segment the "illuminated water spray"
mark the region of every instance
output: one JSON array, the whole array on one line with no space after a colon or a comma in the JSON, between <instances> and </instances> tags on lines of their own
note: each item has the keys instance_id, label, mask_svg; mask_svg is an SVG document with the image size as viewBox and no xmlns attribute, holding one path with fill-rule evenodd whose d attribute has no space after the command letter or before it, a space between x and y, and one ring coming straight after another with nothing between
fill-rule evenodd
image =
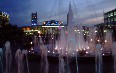
<instances>
[{"instance_id":1,"label":"illuminated water spray","mask_svg":"<svg viewBox=\"0 0 116 73\"><path fill-rule=\"evenodd\" d=\"M12 58L12 54L11 50L10 43L8 40L5 44L6 52L5 50L6 63L6 73L11 73L11 70L12 66L11 68Z\"/></svg>"},{"instance_id":2,"label":"illuminated water spray","mask_svg":"<svg viewBox=\"0 0 116 73\"><path fill-rule=\"evenodd\" d=\"M48 51L44 44L43 45L42 38L40 38L41 46L40 44L41 54L41 70L39 70L43 73L48 73L49 67L47 56Z\"/></svg>"},{"instance_id":3,"label":"illuminated water spray","mask_svg":"<svg viewBox=\"0 0 116 73\"><path fill-rule=\"evenodd\" d=\"M3 73L4 73L3 68L3 51L1 47L0 50L0 72Z\"/></svg>"},{"instance_id":4,"label":"illuminated water spray","mask_svg":"<svg viewBox=\"0 0 116 73\"><path fill-rule=\"evenodd\" d=\"M116 73L116 42L113 42L112 45L112 53L113 59L114 61L113 60L114 64L114 73Z\"/></svg>"},{"instance_id":5,"label":"illuminated water spray","mask_svg":"<svg viewBox=\"0 0 116 73\"><path fill-rule=\"evenodd\" d=\"M28 73L29 73L29 67L27 54L27 50L22 50L22 51L19 49L16 51L15 58L17 65L17 73L27 73L25 72L26 70L23 69L25 69L25 65L24 67L25 63L26 61L26 64L27 72Z\"/></svg>"},{"instance_id":6,"label":"illuminated water spray","mask_svg":"<svg viewBox=\"0 0 116 73\"><path fill-rule=\"evenodd\" d=\"M95 57L95 63L96 69L96 73L103 73L103 67L102 54L102 49L101 51L102 47L101 44L97 44L96 46Z\"/></svg>"}]
</instances>

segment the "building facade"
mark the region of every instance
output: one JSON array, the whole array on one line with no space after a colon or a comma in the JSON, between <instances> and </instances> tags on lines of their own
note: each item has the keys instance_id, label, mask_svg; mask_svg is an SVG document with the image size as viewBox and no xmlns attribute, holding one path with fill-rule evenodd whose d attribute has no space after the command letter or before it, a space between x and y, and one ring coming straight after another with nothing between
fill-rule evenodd
<instances>
[{"instance_id":1,"label":"building facade","mask_svg":"<svg viewBox=\"0 0 116 73\"><path fill-rule=\"evenodd\" d=\"M38 24L37 20L38 22L37 15L37 11L36 13L32 13L31 18L31 25L33 28L31 29L37 29L37 24Z\"/></svg>"},{"instance_id":2,"label":"building facade","mask_svg":"<svg viewBox=\"0 0 116 73\"><path fill-rule=\"evenodd\" d=\"M105 13L104 14L104 23L107 24L116 25L116 9L109 11Z\"/></svg>"}]
</instances>

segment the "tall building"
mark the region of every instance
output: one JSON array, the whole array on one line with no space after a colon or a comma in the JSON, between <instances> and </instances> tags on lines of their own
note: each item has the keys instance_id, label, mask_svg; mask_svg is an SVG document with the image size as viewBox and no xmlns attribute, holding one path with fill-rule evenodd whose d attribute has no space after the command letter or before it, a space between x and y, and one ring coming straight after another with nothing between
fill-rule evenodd
<instances>
[{"instance_id":1,"label":"tall building","mask_svg":"<svg viewBox=\"0 0 116 73\"><path fill-rule=\"evenodd\" d=\"M9 19L10 21L9 16L6 12L5 12L0 11L0 26L4 26L9 24Z\"/></svg>"},{"instance_id":2,"label":"tall building","mask_svg":"<svg viewBox=\"0 0 116 73\"><path fill-rule=\"evenodd\" d=\"M72 8L70 3L69 6L69 11L67 15L67 24L68 26L73 24L74 23L73 20L73 13Z\"/></svg>"},{"instance_id":3,"label":"tall building","mask_svg":"<svg viewBox=\"0 0 116 73\"><path fill-rule=\"evenodd\" d=\"M37 24L37 11L36 13L32 13L31 20L31 24L32 26L36 26Z\"/></svg>"},{"instance_id":4,"label":"tall building","mask_svg":"<svg viewBox=\"0 0 116 73\"><path fill-rule=\"evenodd\" d=\"M116 25L116 9L112 10L108 12L104 13L104 23L107 24Z\"/></svg>"}]
</instances>

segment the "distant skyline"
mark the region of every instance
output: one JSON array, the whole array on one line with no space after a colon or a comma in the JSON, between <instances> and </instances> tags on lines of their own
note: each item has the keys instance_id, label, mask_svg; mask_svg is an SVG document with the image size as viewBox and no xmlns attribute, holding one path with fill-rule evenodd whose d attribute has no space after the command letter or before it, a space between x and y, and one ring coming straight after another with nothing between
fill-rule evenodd
<instances>
[{"instance_id":1,"label":"distant skyline","mask_svg":"<svg viewBox=\"0 0 116 73\"><path fill-rule=\"evenodd\" d=\"M0 5L0 10L6 12L10 15L10 23L13 24L17 24L19 26L30 26L31 24L31 13L33 12L37 12L38 14L38 22L39 24L44 21L49 20L59 20L64 22L65 24L67 20L67 15L69 7L69 2L71 3L74 17L75 24L77 24L88 25L86 26L100 23L104 22L103 21L103 12L106 12L112 10L116 8L116 0L1 0Z\"/></svg>"}]
</instances>

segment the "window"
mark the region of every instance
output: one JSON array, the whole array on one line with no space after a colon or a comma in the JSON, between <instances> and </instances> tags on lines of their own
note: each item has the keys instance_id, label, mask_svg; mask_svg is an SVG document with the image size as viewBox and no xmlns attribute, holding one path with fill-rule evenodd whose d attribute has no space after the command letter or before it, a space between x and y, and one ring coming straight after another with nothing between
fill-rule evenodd
<instances>
[{"instance_id":1,"label":"window","mask_svg":"<svg viewBox=\"0 0 116 73\"><path fill-rule=\"evenodd\" d=\"M110 14L108 14L108 17L110 17Z\"/></svg>"},{"instance_id":2,"label":"window","mask_svg":"<svg viewBox=\"0 0 116 73\"><path fill-rule=\"evenodd\" d=\"M113 18L110 20L113 21Z\"/></svg>"},{"instance_id":3,"label":"window","mask_svg":"<svg viewBox=\"0 0 116 73\"><path fill-rule=\"evenodd\" d=\"M115 16L114 21L116 21L116 17Z\"/></svg>"},{"instance_id":4,"label":"window","mask_svg":"<svg viewBox=\"0 0 116 73\"><path fill-rule=\"evenodd\" d=\"M115 10L114 15L116 15L116 11Z\"/></svg>"},{"instance_id":5,"label":"window","mask_svg":"<svg viewBox=\"0 0 116 73\"><path fill-rule=\"evenodd\" d=\"M110 16L113 16L113 13L111 13Z\"/></svg>"}]
</instances>

